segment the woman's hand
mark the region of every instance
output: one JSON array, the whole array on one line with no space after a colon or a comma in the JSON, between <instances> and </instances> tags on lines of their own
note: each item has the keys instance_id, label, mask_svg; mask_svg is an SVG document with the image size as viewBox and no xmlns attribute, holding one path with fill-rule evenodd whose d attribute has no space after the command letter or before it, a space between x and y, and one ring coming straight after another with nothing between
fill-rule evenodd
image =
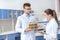
<instances>
[{"instance_id":1,"label":"woman's hand","mask_svg":"<svg viewBox=\"0 0 60 40\"><path fill-rule=\"evenodd\" d=\"M47 32L45 30L41 32L38 32L41 34L45 34Z\"/></svg>"},{"instance_id":2,"label":"woman's hand","mask_svg":"<svg viewBox=\"0 0 60 40\"><path fill-rule=\"evenodd\" d=\"M44 32L39 32L40 34L44 34Z\"/></svg>"},{"instance_id":3,"label":"woman's hand","mask_svg":"<svg viewBox=\"0 0 60 40\"><path fill-rule=\"evenodd\" d=\"M42 28L42 25L41 24L37 24L37 27L34 29L37 31Z\"/></svg>"},{"instance_id":4,"label":"woman's hand","mask_svg":"<svg viewBox=\"0 0 60 40\"><path fill-rule=\"evenodd\" d=\"M42 25L41 24L37 24L38 29L39 28L42 28Z\"/></svg>"}]
</instances>

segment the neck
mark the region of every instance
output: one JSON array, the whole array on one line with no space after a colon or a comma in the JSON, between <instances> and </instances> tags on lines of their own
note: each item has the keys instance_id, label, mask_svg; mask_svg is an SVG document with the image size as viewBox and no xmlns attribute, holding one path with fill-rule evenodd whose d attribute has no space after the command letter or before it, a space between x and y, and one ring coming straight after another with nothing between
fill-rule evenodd
<instances>
[{"instance_id":1,"label":"neck","mask_svg":"<svg viewBox=\"0 0 60 40\"><path fill-rule=\"evenodd\" d=\"M50 20L54 17L50 17L50 19L48 20Z\"/></svg>"},{"instance_id":2,"label":"neck","mask_svg":"<svg viewBox=\"0 0 60 40\"><path fill-rule=\"evenodd\" d=\"M30 15L30 14L25 12L25 14Z\"/></svg>"}]
</instances>

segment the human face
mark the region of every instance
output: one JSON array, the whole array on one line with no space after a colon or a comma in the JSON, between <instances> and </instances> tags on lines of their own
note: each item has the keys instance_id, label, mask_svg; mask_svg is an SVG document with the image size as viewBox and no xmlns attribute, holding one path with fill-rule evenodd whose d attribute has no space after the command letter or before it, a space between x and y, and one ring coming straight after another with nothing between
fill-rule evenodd
<instances>
[{"instance_id":1,"label":"human face","mask_svg":"<svg viewBox=\"0 0 60 40\"><path fill-rule=\"evenodd\" d=\"M49 20L50 20L52 16L49 14L49 15L45 13L44 14L48 21Z\"/></svg>"},{"instance_id":2,"label":"human face","mask_svg":"<svg viewBox=\"0 0 60 40\"><path fill-rule=\"evenodd\" d=\"M24 11L25 13L30 14L31 8L32 7L25 6Z\"/></svg>"}]
</instances>

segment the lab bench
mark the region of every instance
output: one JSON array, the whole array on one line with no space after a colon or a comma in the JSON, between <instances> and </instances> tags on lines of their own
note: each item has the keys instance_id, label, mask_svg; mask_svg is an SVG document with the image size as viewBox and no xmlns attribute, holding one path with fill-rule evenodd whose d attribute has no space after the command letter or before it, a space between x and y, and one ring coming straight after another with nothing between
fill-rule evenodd
<instances>
[{"instance_id":1,"label":"lab bench","mask_svg":"<svg viewBox=\"0 0 60 40\"><path fill-rule=\"evenodd\" d=\"M0 40L22 40L20 39L21 37L21 33L20 33L13 31L9 31L11 32L0 33ZM37 32L36 31L35 37L36 35L36 40L44 40L44 39L43 35L42 35ZM57 39L60 40L60 28L57 35ZM40 24L44 24L44 25L48 22L39 22ZM60 22L59 23L60 25ZM60 26L59 25L59 27L60 27Z\"/></svg>"},{"instance_id":2,"label":"lab bench","mask_svg":"<svg viewBox=\"0 0 60 40\"><path fill-rule=\"evenodd\" d=\"M21 33L15 32L7 32L9 33L4 33L0 34L0 40L21 40L20 37ZM36 40L44 40L44 39L43 35L36 35ZM60 34L56 35L58 36L58 40L60 40Z\"/></svg>"},{"instance_id":3,"label":"lab bench","mask_svg":"<svg viewBox=\"0 0 60 40\"><path fill-rule=\"evenodd\" d=\"M20 40L20 33L11 31L12 32L8 32L2 33L0 35L0 40Z\"/></svg>"},{"instance_id":4,"label":"lab bench","mask_svg":"<svg viewBox=\"0 0 60 40\"><path fill-rule=\"evenodd\" d=\"M10 33L6 33L0 34L0 40L21 40L20 37L21 33L16 32L12 33L14 32L8 32ZM44 39L43 36L36 36L36 40L43 40Z\"/></svg>"}]
</instances>

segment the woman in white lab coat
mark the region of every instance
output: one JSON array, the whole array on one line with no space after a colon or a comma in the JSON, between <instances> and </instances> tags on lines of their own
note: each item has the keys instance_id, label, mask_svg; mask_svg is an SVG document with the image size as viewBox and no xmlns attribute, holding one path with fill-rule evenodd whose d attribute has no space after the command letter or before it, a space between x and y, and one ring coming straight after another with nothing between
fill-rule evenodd
<instances>
[{"instance_id":1,"label":"woman in white lab coat","mask_svg":"<svg viewBox=\"0 0 60 40\"><path fill-rule=\"evenodd\" d=\"M44 34L44 38L47 40L57 40L57 36L58 26L58 21L57 16L55 11L51 9L47 9L43 12L46 12L44 14L48 21L49 21L46 26L45 31L47 32L43 33L45 32L40 32Z\"/></svg>"}]
</instances>

